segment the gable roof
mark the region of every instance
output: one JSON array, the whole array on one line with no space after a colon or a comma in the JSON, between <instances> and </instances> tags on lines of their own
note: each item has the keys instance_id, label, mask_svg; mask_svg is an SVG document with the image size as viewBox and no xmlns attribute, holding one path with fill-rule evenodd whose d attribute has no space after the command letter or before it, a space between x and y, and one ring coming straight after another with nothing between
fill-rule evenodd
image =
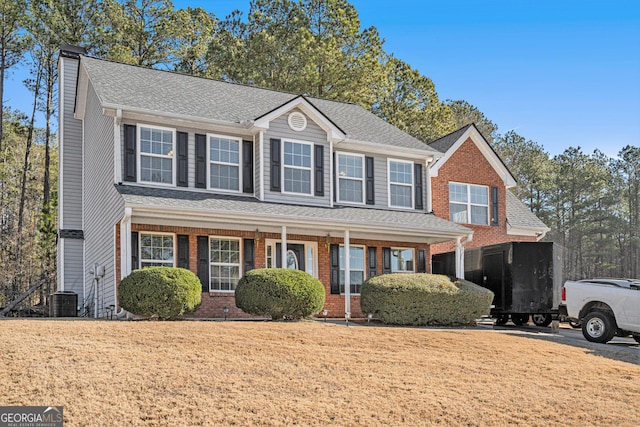
<instances>
[{"instance_id":1,"label":"gable roof","mask_svg":"<svg viewBox=\"0 0 640 427\"><path fill-rule=\"evenodd\" d=\"M81 56L81 73L79 79L85 79L90 81L103 107L148 114L159 114L164 116L245 127L249 129L256 120L294 100L301 95L176 73ZM303 97L344 134L347 141L364 142L421 151L428 155L440 155L438 151L381 119L359 105L310 97ZM79 87L87 84L81 81Z\"/></svg>"},{"instance_id":2,"label":"gable roof","mask_svg":"<svg viewBox=\"0 0 640 427\"><path fill-rule=\"evenodd\" d=\"M515 179L502 160L487 141L474 124L469 124L439 139L429 143L429 146L444 152L444 156L436 161L430 170L432 176L438 176L439 170L446 162L467 139L471 139L476 146L496 172L500 176L507 187L512 187L516 185Z\"/></svg>"},{"instance_id":3,"label":"gable roof","mask_svg":"<svg viewBox=\"0 0 640 427\"><path fill-rule=\"evenodd\" d=\"M535 235L539 239L543 237L550 229L523 203L511 191L506 190L506 211L508 227L507 234L526 235Z\"/></svg>"}]
</instances>

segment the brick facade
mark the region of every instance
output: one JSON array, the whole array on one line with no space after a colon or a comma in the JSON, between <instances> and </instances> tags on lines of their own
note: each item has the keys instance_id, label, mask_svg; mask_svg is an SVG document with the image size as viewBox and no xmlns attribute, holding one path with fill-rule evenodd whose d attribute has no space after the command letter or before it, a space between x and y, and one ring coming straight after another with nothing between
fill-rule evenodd
<instances>
[{"instance_id":1,"label":"brick facade","mask_svg":"<svg viewBox=\"0 0 640 427\"><path fill-rule=\"evenodd\" d=\"M266 268L266 240L272 239L278 241L282 237L277 233L260 233L260 239L256 240L255 232L217 229L132 224L131 229L135 232L156 232L180 234L189 236L189 269L197 274L197 236L218 236L254 239L255 261L255 268ZM345 295L330 294L330 261L329 244L343 244L343 238L332 237L328 242L325 237L287 234L287 242L297 242L316 243L318 249L316 254L318 267L317 277L324 284L326 295L326 300L324 308L328 310L328 317L337 318L343 318L345 313ZM254 318L236 307L233 293L225 292L202 292L202 304L194 314L194 318L224 318L224 307L228 307L228 319ZM425 249L427 261L431 255L429 245L391 241L349 239L352 246L376 247L377 262L379 274L382 274L382 247L414 248L414 260L417 260L417 249ZM364 317L360 307L360 297L354 294L351 298L351 317L356 318ZM119 227L116 226L116 276L119 285L120 271L120 242ZM368 261L365 254L365 276L368 268ZM414 268L417 268L417 262L414 262Z\"/></svg>"},{"instance_id":2,"label":"brick facade","mask_svg":"<svg viewBox=\"0 0 640 427\"><path fill-rule=\"evenodd\" d=\"M441 166L437 177L432 177L432 203L434 215L448 220L450 216L449 207L449 182L455 182L482 185L490 187L494 186L498 188L498 225L483 225L463 224L473 230L473 239L464 249L471 249L501 243L516 241L523 242L536 242L536 238L532 236L519 236L507 234L506 202L506 188L503 181L478 148L471 138L468 138L452 155L445 164ZM432 254L437 254L455 251L455 241L451 241L431 246ZM491 199L488 206L491 207Z\"/></svg>"}]
</instances>

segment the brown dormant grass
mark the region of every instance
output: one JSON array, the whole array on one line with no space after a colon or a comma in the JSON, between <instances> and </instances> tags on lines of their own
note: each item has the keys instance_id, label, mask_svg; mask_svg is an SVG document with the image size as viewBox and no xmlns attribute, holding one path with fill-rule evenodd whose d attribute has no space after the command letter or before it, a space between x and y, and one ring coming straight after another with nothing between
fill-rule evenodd
<instances>
[{"instance_id":1,"label":"brown dormant grass","mask_svg":"<svg viewBox=\"0 0 640 427\"><path fill-rule=\"evenodd\" d=\"M64 405L65 426L151 425L184 426L215 425L365 425L580 425L640 425L640 365L599 356L585 349L482 329L443 330L418 328L353 327L320 322L141 322L34 320L0 320L0 405Z\"/></svg>"}]
</instances>

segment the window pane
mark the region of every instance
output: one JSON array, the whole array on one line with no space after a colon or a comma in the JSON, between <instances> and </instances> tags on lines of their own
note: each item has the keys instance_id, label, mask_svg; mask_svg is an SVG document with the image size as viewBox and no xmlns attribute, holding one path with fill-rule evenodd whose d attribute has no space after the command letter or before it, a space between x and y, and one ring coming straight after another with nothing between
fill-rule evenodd
<instances>
[{"instance_id":1,"label":"window pane","mask_svg":"<svg viewBox=\"0 0 640 427\"><path fill-rule=\"evenodd\" d=\"M224 239L210 239L210 290L230 291L234 291L240 276L240 241L233 239Z\"/></svg>"},{"instance_id":2,"label":"window pane","mask_svg":"<svg viewBox=\"0 0 640 427\"><path fill-rule=\"evenodd\" d=\"M362 181L353 180L349 179L339 179L339 201L356 202L363 202L363 185Z\"/></svg>"},{"instance_id":3,"label":"window pane","mask_svg":"<svg viewBox=\"0 0 640 427\"><path fill-rule=\"evenodd\" d=\"M212 163L210 169L210 186L213 188L239 191L239 167L235 166L223 165Z\"/></svg>"},{"instance_id":4,"label":"window pane","mask_svg":"<svg viewBox=\"0 0 640 427\"><path fill-rule=\"evenodd\" d=\"M311 146L308 144L304 144L285 141L284 146L284 153L285 165L290 166L294 166L307 168L311 168Z\"/></svg>"},{"instance_id":5,"label":"window pane","mask_svg":"<svg viewBox=\"0 0 640 427\"><path fill-rule=\"evenodd\" d=\"M169 235L156 235L145 233L140 235L140 256L141 266L152 266L156 265L173 266L174 255L173 242L173 236Z\"/></svg>"},{"instance_id":6,"label":"window pane","mask_svg":"<svg viewBox=\"0 0 640 427\"><path fill-rule=\"evenodd\" d=\"M471 206L471 223L475 224L488 225L488 207L480 206Z\"/></svg>"},{"instance_id":7,"label":"window pane","mask_svg":"<svg viewBox=\"0 0 640 427\"><path fill-rule=\"evenodd\" d=\"M488 188L481 186L476 186L470 185L470 193L471 203L477 204L488 205Z\"/></svg>"},{"instance_id":8,"label":"window pane","mask_svg":"<svg viewBox=\"0 0 640 427\"><path fill-rule=\"evenodd\" d=\"M363 178L362 157L343 154L338 154L338 171L339 177Z\"/></svg>"},{"instance_id":9,"label":"window pane","mask_svg":"<svg viewBox=\"0 0 640 427\"><path fill-rule=\"evenodd\" d=\"M211 136L210 139L210 161L226 163L239 164L239 141L232 139Z\"/></svg>"},{"instance_id":10,"label":"window pane","mask_svg":"<svg viewBox=\"0 0 640 427\"><path fill-rule=\"evenodd\" d=\"M398 162L391 161L389 169L390 169L390 179L389 177L391 183L412 184L413 182L413 172L412 174L413 165L412 163Z\"/></svg>"},{"instance_id":11,"label":"window pane","mask_svg":"<svg viewBox=\"0 0 640 427\"><path fill-rule=\"evenodd\" d=\"M284 173L284 187L285 191L290 192L307 194L311 194L311 172L308 170L295 169L285 168Z\"/></svg>"},{"instance_id":12,"label":"window pane","mask_svg":"<svg viewBox=\"0 0 640 427\"><path fill-rule=\"evenodd\" d=\"M414 272L413 261L413 249L392 249L391 254L392 258L391 260L392 268L392 272Z\"/></svg>"},{"instance_id":13,"label":"window pane","mask_svg":"<svg viewBox=\"0 0 640 427\"><path fill-rule=\"evenodd\" d=\"M449 183L449 196L450 202L467 202L467 187L465 184Z\"/></svg>"},{"instance_id":14,"label":"window pane","mask_svg":"<svg viewBox=\"0 0 640 427\"><path fill-rule=\"evenodd\" d=\"M450 220L454 222L461 223L468 223L467 216L467 209L466 205L457 204L451 203L450 206Z\"/></svg>"},{"instance_id":15,"label":"window pane","mask_svg":"<svg viewBox=\"0 0 640 427\"><path fill-rule=\"evenodd\" d=\"M390 204L393 206L408 207L412 207L412 187L397 185L390 185Z\"/></svg>"}]
</instances>

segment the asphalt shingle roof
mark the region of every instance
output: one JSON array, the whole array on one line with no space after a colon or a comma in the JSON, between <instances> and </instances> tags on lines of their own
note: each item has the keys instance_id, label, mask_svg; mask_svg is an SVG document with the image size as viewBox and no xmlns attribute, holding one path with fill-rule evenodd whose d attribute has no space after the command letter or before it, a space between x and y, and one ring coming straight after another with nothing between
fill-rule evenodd
<instances>
[{"instance_id":1,"label":"asphalt shingle roof","mask_svg":"<svg viewBox=\"0 0 640 427\"><path fill-rule=\"evenodd\" d=\"M117 185L116 189L123 197L127 206L163 209L189 212L200 211L209 211L213 214L221 213L242 216L253 215L258 222L261 217L276 218L294 224L301 218L321 222L328 222L344 225L354 224L369 226L372 231L399 230L419 230L422 235L443 233L448 234L466 235L472 231L463 226L423 212L415 211L400 211L351 207L317 207L279 203L263 202L251 197L232 196L203 192L124 185Z\"/></svg>"},{"instance_id":2,"label":"asphalt shingle roof","mask_svg":"<svg viewBox=\"0 0 640 427\"><path fill-rule=\"evenodd\" d=\"M507 190L506 193L506 213L508 222L512 227L519 228L538 228L544 230L548 230L548 227L523 203L511 191Z\"/></svg>"},{"instance_id":3,"label":"asphalt shingle roof","mask_svg":"<svg viewBox=\"0 0 640 427\"><path fill-rule=\"evenodd\" d=\"M233 123L241 123L254 120L299 96L289 93L169 72L82 56L81 61L103 106L108 106L169 114L197 119L212 120ZM435 151L428 145L391 125L376 116L359 105L309 97L309 101L342 130L346 133L347 139L406 148L423 150L427 153Z\"/></svg>"},{"instance_id":4,"label":"asphalt shingle roof","mask_svg":"<svg viewBox=\"0 0 640 427\"><path fill-rule=\"evenodd\" d=\"M469 124L457 130L438 139L433 141L428 144L429 146L438 150L442 152L446 152L450 148L451 148L460 137L470 127L474 124Z\"/></svg>"}]
</instances>

